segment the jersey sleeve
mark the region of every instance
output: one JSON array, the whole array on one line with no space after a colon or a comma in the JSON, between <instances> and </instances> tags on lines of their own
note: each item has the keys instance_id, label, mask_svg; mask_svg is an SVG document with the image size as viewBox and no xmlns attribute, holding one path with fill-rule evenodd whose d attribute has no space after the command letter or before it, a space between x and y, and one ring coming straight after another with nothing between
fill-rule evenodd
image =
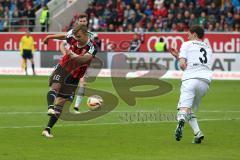
<instances>
[{"instance_id":1,"label":"jersey sleeve","mask_svg":"<svg viewBox=\"0 0 240 160\"><path fill-rule=\"evenodd\" d=\"M68 31L66 37L67 38L68 38L73 36L73 29L72 29Z\"/></svg>"},{"instance_id":2,"label":"jersey sleeve","mask_svg":"<svg viewBox=\"0 0 240 160\"><path fill-rule=\"evenodd\" d=\"M94 40L95 36L96 38L97 36L98 35L92 32L88 31L88 35L91 40Z\"/></svg>"},{"instance_id":3,"label":"jersey sleeve","mask_svg":"<svg viewBox=\"0 0 240 160\"><path fill-rule=\"evenodd\" d=\"M70 43L71 39L73 36L73 29L72 29L68 31L66 35L66 42L69 43Z\"/></svg>"},{"instance_id":4,"label":"jersey sleeve","mask_svg":"<svg viewBox=\"0 0 240 160\"><path fill-rule=\"evenodd\" d=\"M90 42L89 47L88 53L92 55L94 58L97 52L97 49L96 44L95 46L92 42L91 44Z\"/></svg>"},{"instance_id":5,"label":"jersey sleeve","mask_svg":"<svg viewBox=\"0 0 240 160\"><path fill-rule=\"evenodd\" d=\"M180 49L179 58L183 58L186 59L187 57L187 52L189 44L187 43L183 43Z\"/></svg>"}]
</instances>

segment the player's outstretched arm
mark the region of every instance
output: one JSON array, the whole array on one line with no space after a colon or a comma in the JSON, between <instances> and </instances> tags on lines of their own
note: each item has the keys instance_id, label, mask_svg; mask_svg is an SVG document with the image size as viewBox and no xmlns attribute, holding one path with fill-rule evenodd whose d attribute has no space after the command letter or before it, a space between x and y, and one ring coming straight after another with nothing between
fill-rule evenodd
<instances>
[{"instance_id":1,"label":"player's outstretched arm","mask_svg":"<svg viewBox=\"0 0 240 160\"><path fill-rule=\"evenodd\" d=\"M66 42L64 41L62 41L60 45L60 50L63 55L67 54L66 53L66 50L65 45L66 47Z\"/></svg>"},{"instance_id":2,"label":"player's outstretched arm","mask_svg":"<svg viewBox=\"0 0 240 160\"><path fill-rule=\"evenodd\" d=\"M43 44L48 44L48 42L51 38L52 39L65 40L66 38L66 34L57 34L53 35L49 35L45 37L43 41L45 43Z\"/></svg>"}]
</instances>

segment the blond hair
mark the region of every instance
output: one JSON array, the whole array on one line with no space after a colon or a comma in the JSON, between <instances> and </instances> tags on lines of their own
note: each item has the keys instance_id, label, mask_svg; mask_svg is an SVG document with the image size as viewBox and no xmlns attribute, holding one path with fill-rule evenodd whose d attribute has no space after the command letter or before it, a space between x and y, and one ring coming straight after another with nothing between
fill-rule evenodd
<instances>
[{"instance_id":1,"label":"blond hair","mask_svg":"<svg viewBox=\"0 0 240 160\"><path fill-rule=\"evenodd\" d=\"M87 26L83 25L76 25L73 29L73 34L75 35L80 31L82 31L82 33L87 34L88 30Z\"/></svg>"}]
</instances>

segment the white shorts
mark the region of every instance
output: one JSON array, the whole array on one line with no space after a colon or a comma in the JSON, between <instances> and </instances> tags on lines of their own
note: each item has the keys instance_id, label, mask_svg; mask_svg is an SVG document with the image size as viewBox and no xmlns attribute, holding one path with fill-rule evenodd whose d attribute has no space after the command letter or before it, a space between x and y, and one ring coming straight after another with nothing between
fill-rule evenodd
<instances>
[{"instance_id":1,"label":"white shorts","mask_svg":"<svg viewBox=\"0 0 240 160\"><path fill-rule=\"evenodd\" d=\"M205 81L200 79L187 79L189 80L182 81L182 83L180 91L181 92L179 101L178 105L178 109L184 107L189 108L193 108L196 110L197 110L203 96L205 95L209 88L209 84Z\"/></svg>"}]
</instances>

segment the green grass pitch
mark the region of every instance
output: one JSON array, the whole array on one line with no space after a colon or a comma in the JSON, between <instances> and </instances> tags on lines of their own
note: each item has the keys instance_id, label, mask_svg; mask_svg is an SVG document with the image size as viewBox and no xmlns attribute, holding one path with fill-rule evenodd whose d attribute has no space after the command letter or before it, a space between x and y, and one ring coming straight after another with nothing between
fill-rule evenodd
<instances>
[{"instance_id":1,"label":"green grass pitch","mask_svg":"<svg viewBox=\"0 0 240 160\"><path fill-rule=\"evenodd\" d=\"M203 143L198 145L192 143L193 134L188 124L185 126L183 139L179 142L175 141L174 136L174 131L177 123L170 119L146 120L133 117L138 113L160 113L175 114L179 95L180 80L165 80L173 85L173 90L168 94L156 97L141 99L137 99L137 105L131 108L119 98L120 102L118 106L114 111L96 119L85 122L68 122L60 120L53 130L54 139L47 139L41 136L42 130L48 121L48 117L45 113L47 109L46 102L46 94L48 90L48 77L0 76L0 160L44 160L48 159L53 160L137 160L211 160L238 160L240 157L240 104L240 81L213 81L210 90L203 100L197 113L201 130L205 135L205 139ZM101 89L117 95L109 78L98 78L96 82L89 85L89 87ZM87 110L86 103L86 99L84 99L81 110ZM126 113L130 117L123 118Z\"/></svg>"}]
</instances>

